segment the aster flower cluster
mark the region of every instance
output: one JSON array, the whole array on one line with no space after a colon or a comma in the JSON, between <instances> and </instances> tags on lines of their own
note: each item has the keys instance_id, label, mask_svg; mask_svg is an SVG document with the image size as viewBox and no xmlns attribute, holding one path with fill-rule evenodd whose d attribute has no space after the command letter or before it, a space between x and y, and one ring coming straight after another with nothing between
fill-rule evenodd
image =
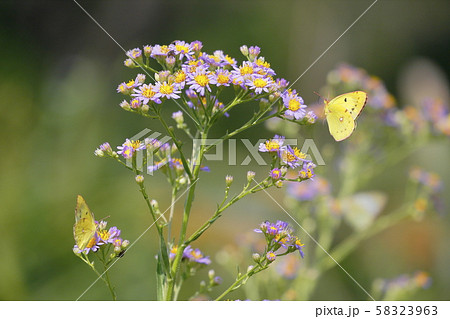
<instances>
[{"instance_id":1,"label":"aster flower cluster","mask_svg":"<svg viewBox=\"0 0 450 319\"><path fill-rule=\"evenodd\" d=\"M261 258L254 256L255 261L259 263L263 261L270 263L274 261L277 256L282 256L291 253L295 251L299 251L301 257L304 258L303 245L300 240L297 236L292 235L292 229L287 222L279 221L275 223L271 223L268 221L266 221L253 231L264 234L266 241L266 245L265 256Z\"/></svg>"},{"instance_id":2,"label":"aster flower cluster","mask_svg":"<svg viewBox=\"0 0 450 319\"><path fill-rule=\"evenodd\" d=\"M283 185L282 180L294 181L301 181L313 178L315 176L314 171L316 165L307 159L307 154L301 152L297 147L293 147L289 145L285 145L285 137L283 136L275 135L274 138L267 140L259 145L259 152L266 152L272 155L272 168L269 174L272 180L277 187L281 187ZM295 179L286 178L286 173L288 172L288 168L293 169L300 169Z\"/></svg>"},{"instance_id":3,"label":"aster flower cluster","mask_svg":"<svg viewBox=\"0 0 450 319\"><path fill-rule=\"evenodd\" d=\"M73 249L74 253L78 255L82 253L86 255L91 251L94 253L98 251L101 247L105 247L108 252L111 247L113 248L113 253L109 258L120 257L124 254L126 249L129 245L129 240L123 240L120 236L122 231L115 226L111 227L107 230L107 221L96 221L97 226L97 230L94 235L89 242L84 250L80 250L76 244Z\"/></svg>"},{"instance_id":4,"label":"aster flower cluster","mask_svg":"<svg viewBox=\"0 0 450 319\"><path fill-rule=\"evenodd\" d=\"M130 97L130 100L125 100L120 104L123 109L145 115L150 111L157 114L160 106L165 100L178 100L190 108L186 109L181 108L194 119L201 122L214 116L229 115L228 111L235 105L253 100L258 100L266 104L271 103L276 105L278 116L297 121L305 120L301 124L313 123L316 117L312 112L307 112L305 103L295 90L286 89L290 83L283 78L274 78L276 74L267 60L260 55L261 49L256 46L248 47L244 45L240 48L241 52L248 60L239 64L236 59L217 49L211 54L202 51L203 45L200 41L194 41L190 43L183 41L176 41L168 45L145 45L143 49L137 48L128 51L124 65L131 68L140 68L148 74L139 74L129 81L120 83L117 88L117 92ZM236 95L235 99L225 104L219 101L219 96L226 87L233 87ZM155 61L163 70L158 71L152 67ZM152 82L148 83L146 78L151 78Z\"/></svg>"}]
</instances>

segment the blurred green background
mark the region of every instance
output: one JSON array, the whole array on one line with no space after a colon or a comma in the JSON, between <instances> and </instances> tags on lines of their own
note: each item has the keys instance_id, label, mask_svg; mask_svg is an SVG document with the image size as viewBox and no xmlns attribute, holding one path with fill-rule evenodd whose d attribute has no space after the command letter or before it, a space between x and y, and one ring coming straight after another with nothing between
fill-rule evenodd
<instances>
[{"instance_id":1,"label":"blurred green background","mask_svg":"<svg viewBox=\"0 0 450 319\"><path fill-rule=\"evenodd\" d=\"M82 194L98 219L109 215L108 224L122 229L123 238L133 241L152 223L132 175L113 161L96 158L93 153L98 144L109 141L113 147L145 128L162 131L156 123L121 110L118 105L122 99L115 91L119 83L134 78L136 72L123 66L124 54L118 45L103 31L72 1L5 1L0 3L0 108L0 146L0 230L2 241L0 269L0 300L75 300L95 278L94 273L72 253L75 195ZM186 41L201 40L207 52L219 49L241 61L239 47L244 44L258 45L279 76L294 81L373 1L333 1L123 1L78 1L125 50L148 44L167 44L177 39ZM408 102L414 89L405 86L408 71L418 58L425 59L438 83L430 88L430 94L439 94L448 103L448 76L450 72L450 48L449 1L378 1L294 86L308 104L318 101L313 92L325 84L327 73L341 61L348 62L382 78L390 91L402 102ZM343 265L363 286L369 287L374 278L395 276L421 269L429 272L433 279L433 286L419 295L418 299L450 299L450 279L449 216L428 216L425 221L404 223L365 243L363 247L346 259ZM249 232L265 219L286 219L284 213L263 192L232 207L196 244L215 262L216 254L226 242L234 242L237 235ZM156 235L152 228L112 269L112 279L122 300L155 300L155 274ZM198 188L191 229L203 222L222 198L225 174L235 175L236 185L242 185L247 170L254 170L262 177L268 168L254 166L229 166L224 162L210 162L211 173L202 175ZM326 273L313 298L319 300L365 300L366 296L342 271L335 269ZM448 142L429 146L431 160L425 152L415 159L415 163L437 172L448 187L450 180L448 166L450 155ZM162 177L156 176L147 180L151 195L158 200L162 209L168 206L170 191ZM108 290L99 281L82 299L109 300ZM320 149L332 140L320 132L328 131L326 124L319 122L308 138L319 136L315 141ZM261 126L244 135L254 141L274 135ZM237 125L230 118L212 133L218 137L228 128ZM427 87L428 76L416 78L418 87ZM217 273L230 283L230 275L216 266ZM283 190L270 190L276 198L283 200ZM397 177L393 173L384 184L395 185ZM192 279L187 290L197 288L198 280ZM181 200L175 212L181 214ZM376 188L383 190L382 182Z\"/></svg>"}]
</instances>

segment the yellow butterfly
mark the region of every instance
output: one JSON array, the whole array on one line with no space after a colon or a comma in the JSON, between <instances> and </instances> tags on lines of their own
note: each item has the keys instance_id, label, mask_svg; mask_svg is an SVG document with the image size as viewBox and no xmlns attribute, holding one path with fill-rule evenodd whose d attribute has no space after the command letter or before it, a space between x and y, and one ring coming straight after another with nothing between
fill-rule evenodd
<instances>
[{"instance_id":1,"label":"yellow butterfly","mask_svg":"<svg viewBox=\"0 0 450 319\"><path fill-rule=\"evenodd\" d=\"M87 205L85 201L81 195L77 195L77 205L75 209L75 223L73 229L74 237L76 244L80 251L85 249L89 242L96 233L97 227L95 221L94 215Z\"/></svg>"},{"instance_id":2,"label":"yellow butterfly","mask_svg":"<svg viewBox=\"0 0 450 319\"><path fill-rule=\"evenodd\" d=\"M360 91L355 91L353 92L347 93L340 95L329 101L325 99L325 113L329 128L330 133L336 141L341 141L349 137L355 129L355 120L363 109L367 101L367 93Z\"/></svg>"}]
</instances>

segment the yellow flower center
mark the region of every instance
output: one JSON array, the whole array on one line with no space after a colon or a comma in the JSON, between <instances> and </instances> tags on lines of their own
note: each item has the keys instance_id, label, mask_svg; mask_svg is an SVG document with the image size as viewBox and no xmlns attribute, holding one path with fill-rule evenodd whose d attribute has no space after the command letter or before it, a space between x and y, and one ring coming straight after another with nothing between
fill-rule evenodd
<instances>
[{"instance_id":1,"label":"yellow flower center","mask_svg":"<svg viewBox=\"0 0 450 319\"><path fill-rule=\"evenodd\" d=\"M194 250L191 252L191 254L195 259L199 259L203 257L203 255L201 253Z\"/></svg>"},{"instance_id":2,"label":"yellow flower center","mask_svg":"<svg viewBox=\"0 0 450 319\"><path fill-rule=\"evenodd\" d=\"M258 88L263 88L267 85L267 81L263 79L259 78L258 78L253 81L254 86Z\"/></svg>"},{"instance_id":3,"label":"yellow flower center","mask_svg":"<svg viewBox=\"0 0 450 319\"><path fill-rule=\"evenodd\" d=\"M99 232L98 233L98 234L102 241L106 242L109 239L110 235L108 231L107 230L103 230Z\"/></svg>"},{"instance_id":4,"label":"yellow flower center","mask_svg":"<svg viewBox=\"0 0 450 319\"><path fill-rule=\"evenodd\" d=\"M296 111L300 109L300 102L296 99L290 99L289 102L288 109L295 112Z\"/></svg>"},{"instance_id":5,"label":"yellow flower center","mask_svg":"<svg viewBox=\"0 0 450 319\"><path fill-rule=\"evenodd\" d=\"M299 157L297 158L305 159L307 155L308 154L303 153L296 147L293 148L295 156Z\"/></svg>"},{"instance_id":6,"label":"yellow flower center","mask_svg":"<svg viewBox=\"0 0 450 319\"><path fill-rule=\"evenodd\" d=\"M151 89L153 88L149 86L148 88L142 89L142 91L141 91L143 96L147 98L152 98L155 94L155 92Z\"/></svg>"},{"instance_id":7,"label":"yellow flower center","mask_svg":"<svg viewBox=\"0 0 450 319\"><path fill-rule=\"evenodd\" d=\"M195 76L195 78L194 78L197 83L198 84L203 87L204 87L209 84L209 80L207 76L205 74L202 74Z\"/></svg>"},{"instance_id":8,"label":"yellow flower center","mask_svg":"<svg viewBox=\"0 0 450 319\"><path fill-rule=\"evenodd\" d=\"M249 65L245 65L240 68L240 71L241 75L245 75L252 74L253 72L253 68L250 66Z\"/></svg>"},{"instance_id":9,"label":"yellow flower center","mask_svg":"<svg viewBox=\"0 0 450 319\"><path fill-rule=\"evenodd\" d=\"M175 75L175 81L176 83L180 83L184 81L185 81L186 77L186 73L183 71L182 70L178 71Z\"/></svg>"},{"instance_id":10,"label":"yellow flower center","mask_svg":"<svg viewBox=\"0 0 450 319\"><path fill-rule=\"evenodd\" d=\"M131 147L135 150L140 147L141 144L139 140L135 140L137 141L131 141Z\"/></svg>"},{"instance_id":11,"label":"yellow flower center","mask_svg":"<svg viewBox=\"0 0 450 319\"><path fill-rule=\"evenodd\" d=\"M300 247L304 246L305 245L301 243L300 239L298 239L295 241L295 245L299 246Z\"/></svg>"},{"instance_id":12,"label":"yellow flower center","mask_svg":"<svg viewBox=\"0 0 450 319\"><path fill-rule=\"evenodd\" d=\"M271 152L271 151L275 151L279 150L280 146L278 142L273 140L268 140L270 141L266 141L265 145L267 150Z\"/></svg>"},{"instance_id":13,"label":"yellow flower center","mask_svg":"<svg viewBox=\"0 0 450 319\"><path fill-rule=\"evenodd\" d=\"M160 47L161 51L161 52L165 54L169 52L169 47L166 45L164 45Z\"/></svg>"},{"instance_id":14,"label":"yellow flower center","mask_svg":"<svg viewBox=\"0 0 450 319\"><path fill-rule=\"evenodd\" d=\"M160 86L160 91L162 94L169 95L173 93L174 89L173 87L165 82Z\"/></svg>"},{"instance_id":15,"label":"yellow flower center","mask_svg":"<svg viewBox=\"0 0 450 319\"><path fill-rule=\"evenodd\" d=\"M228 63L233 64L234 62L233 58L229 57L231 56L226 55L225 58L225 59Z\"/></svg>"},{"instance_id":16,"label":"yellow flower center","mask_svg":"<svg viewBox=\"0 0 450 319\"><path fill-rule=\"evenodd\" d=\"M133 80L131 80L125 84L129 87L130 87L134 85L135 83L135 81Z\"/></svg>"},{"instance_id":17,"label":"yellow flower center","mask_svg":"<svg viewBox=\"0 0 450 319\"><path fill-rule=\"evenodd\" d=\"M262 66L266 68L270 68L270 63L268 63L268 62L261 59L257 59L256 64L260 66Z\"/></svg>"},{"instance_id":18,"label":"yellow flower center","mask_svg":"<svg viewBox=\"0 0 450 319\"><path fill-rule=\"evenodd\" d=\"M184 45L177 44L175 47L178 52L183 52L181 51L188 52L189 49L188 46Z\"/></svg>"},{"instance_id":19,"label":"yellow flower center","mask_svg":"<svg viewBox=\"0 0 450 319\"><path fill-rule=\"evenodd\" d=\"M229 82L229 76L222 73L219 73L219 74L217 78L217 82L221 84L225 84Z\"/></svg>"},{"instance_id":20,"label":"yellow flower center","mask_svg":"<svg viewBox=\"0 0 450 319\"><path fill-rule=\"evenodd\" d=\"M178 247L177 245L176 245L172 247L170 251L170 253L175 254L177 253Z\"/></svg>"},{"instance_id":21,"label":"yellow flower center","mask_svg":"<svg viewBox=\"0 0 450 319\"><path fill-rule=\"evenodd\" d=\"M96 241L96 239L94 235L89 241L87 245L86 244L86 248L91 248L95 245Z\"/></svg>"}]
</instances>

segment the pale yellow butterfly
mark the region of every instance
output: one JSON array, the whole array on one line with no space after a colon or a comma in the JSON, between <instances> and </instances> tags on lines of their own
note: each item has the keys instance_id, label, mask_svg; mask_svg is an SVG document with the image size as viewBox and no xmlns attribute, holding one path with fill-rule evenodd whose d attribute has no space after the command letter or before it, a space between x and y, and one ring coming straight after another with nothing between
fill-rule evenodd
<instances>
[{"instance_id":1,"label":"pale yellow butterfly","mask_svg":"<svg viewBox=\"0 0 450 319\"><path fill-rule=\"evenodd\" d=\"M340 95L329 101L325 99L325 113L330 133L336 141L341 141L349 137L355 129L355 120L363 109L367 101L367 93L360 91L356 91L347 93Z\"/></svg>"},{"instance_id":2,"label":"pale yellow butterfly","mask_svg":"<svg viewBox=\"0 0 450 319\"><path fill-rule=\"evenodd\" d=\"M87 205L85 201L81 195L77 195L77 205L75 209L75 223L73 229L74 237L76 244L80 251L86 248L90 240L94 237L97 227L95 221L94 215Z\"/></svg>"}]
</instances>

